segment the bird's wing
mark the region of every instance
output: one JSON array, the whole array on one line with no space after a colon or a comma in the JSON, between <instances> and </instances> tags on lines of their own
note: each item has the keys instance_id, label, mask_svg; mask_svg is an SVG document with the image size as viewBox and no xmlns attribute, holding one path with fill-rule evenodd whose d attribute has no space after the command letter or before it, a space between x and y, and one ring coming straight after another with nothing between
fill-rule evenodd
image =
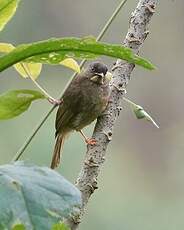
<instances>
[{"instance_id":1,"label":"bird's wing","mask_svg":"<svg viewBox=\"0 0 184 230\"><path fill-rule=\"evenodd\" d=\"M60 106L57 112L56 119L55 128L56 126L56 135L61 132L64 131L72 130L73 129L72 124L73 121L80 111L82 101L80 89L80 81L79 83L77 79L73 81L72 82L66 90L63 96L63 102Z\"/></svg>"},{"instance_id":2,"label":"bird's wing","mask_svg":"<svg viewBox=\"0 0 184 230\"><path fill-rule=\"evenodd\" d=\"M56 135L55 133L56 137L58 133L66 131L64 130L67 129L68 124L70 121L73 115L67 108L64 104L64 101L63 104L59 107L57 112L55 125L56 131Z\"/></svg>"}]
</instances>

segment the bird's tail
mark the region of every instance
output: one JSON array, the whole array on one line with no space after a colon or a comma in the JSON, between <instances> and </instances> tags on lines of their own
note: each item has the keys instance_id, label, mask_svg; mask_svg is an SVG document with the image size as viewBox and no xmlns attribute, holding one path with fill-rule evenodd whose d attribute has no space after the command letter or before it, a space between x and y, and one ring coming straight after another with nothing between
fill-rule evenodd
<instances>
[{"instance_id":1,"label":"bird's tail","mask_svg":"<svg viewBox=\"0 0 184 230\"><path fill-rule=\"evenodd\" d=\"M59 163L60 163L60 159L61 153L63 146L65 138L65 134L58 134L56 138L56 141L53 154L51 165L50 167L53 169L57 167L58 167Z\"/></svg>"}]
</instances>

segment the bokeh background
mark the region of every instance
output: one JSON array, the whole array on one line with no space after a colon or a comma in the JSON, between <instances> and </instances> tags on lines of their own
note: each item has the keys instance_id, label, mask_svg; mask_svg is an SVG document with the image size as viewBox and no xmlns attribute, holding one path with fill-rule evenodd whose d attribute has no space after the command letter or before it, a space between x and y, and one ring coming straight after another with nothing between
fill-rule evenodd
<instances>
[{"instance_id":1,"label":"bokeh background","mask_svg":"<svg viewBox=\"0 0 184 230\"><path fill-rule=\"evenodd\" d=\"M183 76L184 54L184 47L183 43L184 35L184 0L167 0L160 2L150 26L150 34L141 50L141 55L150 59L158 68L154 71L148 71L137 66L133 73L128 88L128 98L141 105L153 116L160 126L160 130L144 120L136 120L129 107L125 102L123 106L123 110L114 130L113 140L108 147L107 159L99 178L99 188L90 201L80 228L82 230L104 229L109 230L113 229L140 230L170 230L183 229L184 225L184 122L183 90L184 80ZM76 1L70 0L35 0L31 1L27 0L21 2L16 14L6 27L1 34L1 42L10 42L16 45L24 43L46 39L52 37L97 35L120 0L80 0ZM25 141L31 132L51 106L46 102L35 102L27 112L14 119L0 122L0 163L4 164L10 162L16 152ZM22 158L41 165L49 165L54 144L54 127L55 111L33 140ZM78 133L73 133L64 146L63 162L62 167L57 170L73 183L79 172L86 148ZM58 97L71 76L72 72L63 67L49 66L45 65L39 81L53 96ZM126 34L131 11L135 8L138 1L129 0L106 34L103 41L114 43L120 43ZM11 68L0 74L0 94L9 89L19 89L24 88L35 89L31 81L20 78L16 72ZM104 62L111 66L114 59L104 58ZM91 135L94 124L84 131Z\"/></svg>"}]
</instances>

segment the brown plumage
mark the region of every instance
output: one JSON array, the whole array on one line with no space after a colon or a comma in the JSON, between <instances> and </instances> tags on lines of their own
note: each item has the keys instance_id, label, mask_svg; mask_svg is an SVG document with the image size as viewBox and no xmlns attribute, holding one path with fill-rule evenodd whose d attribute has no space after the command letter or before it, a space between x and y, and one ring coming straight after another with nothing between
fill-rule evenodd
<instances>
[{"instance_id":1,"label":"brown plumage","mask_svg":"<svg viewBox=\"0 0 184 230\"><path fill-rule=\"evenodd\" d=\"M107 105L110 93L110 88L109 83L110 81L109 76L107 73L107 67L103 63L95 62L88 66L86 70L77 75L72 81L66 90L62 98L62 103L59 107L56 117L56 124L55 122L56 130L56 142L55 146L52 160L51 165L52 170L59 165L60 159L60 152L64 144L64 140L69 133L74 130L79 131L92 122L104 111Z\"/></svg>"}]
</instances>

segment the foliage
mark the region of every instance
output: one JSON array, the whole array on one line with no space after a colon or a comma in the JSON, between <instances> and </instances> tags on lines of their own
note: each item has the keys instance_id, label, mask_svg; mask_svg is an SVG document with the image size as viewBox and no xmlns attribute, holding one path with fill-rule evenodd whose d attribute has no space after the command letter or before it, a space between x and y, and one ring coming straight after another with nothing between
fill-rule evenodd
<instances>
[{"instance_id":1,"label":"foliage","mask_svg":"<svg viewBox=\"0 0 184 230\"><path fill-rule=\"evenodd\" d=\"M9 119L19 115L28 109L31 103L32 102L39 99L45 99L45 96L41 93L37 91L24 89L25 90L19 90L9 91L1 95L0 96L0 120Z\"/></svg>"},{"instance_id":2,"label":"foliage","mask_svg":"<svg viewBox=\"0 0 184 230\"><path fill-rule=\"evenodd\" d=\"M13 226L12 229L13 230L26 230L25 226L22 224L17 224Z\"/></svg>"},{"instance_id":3,"label":"foliage","mask_svg":"<svg viewBox=\"0 0 184 230\"><path fill-rule=\"evenodd\" d=\"M154 66L148 61L134 54L131 49L118 45L111 44L99 42L92 38L85 38L81 39L77 38L53 38L48 40L28 44L24 44L16 47L13 51L0 57L0 71L2 71L14 64L26 59L29 63L30 61L37 62L48 64L58 64L66 58L70 57L83 59L84 58L93 58L102 55L123 59L127 61L144 67L148 69L154 69Z\"/></svg>"},{"instance_id":4,"label":"foliage","mask_svg":"<svg viewBox=\"0 0 184 230\"><path fill-rule=\"evenodd\" d=\"M124 98L125 101L129 103L132 108L135 115L136 115L137 119L145 119L150 122L156 127L159 128L159 126L157 124L149 114L139 105L138 105L126 98Z\"/></svg>"},{"instance_id":5,"label":"foliage","mask_svg":"<svg viewBox=\"0 0 184 230\"><path fill-rule=\"evenodd\" d=\"M40 63L27 63L21 62L23 63L18 63L14 65L14 67L19 73L22 77L27 78L29 77L22 66L22 64L28 69L30 73L33 78L34 79L35 79L40 75L42 67L42 64ZM8 53L15 49L15 48L12 44L8 43L0 43L0 52L3 53Z\"/></svg>"},{"instance_id":6,"label":"foliage","mask_svg":"<svg viewBox=\"0 0 184 230\"><path fill-rule=\"evenodd\" d=\"M63 223L58 223L54 225L52 229L53 230L70 230L70 228Z\"/></svg>"},{"instance_id":7,"label":"foliage","mask_svg":"<svg viewBox=\"0 0 184 230\"><path fill-rule=\"evenodd\" d=\"M33 229L38 230L42 229L46 230L50 230L53 225L54 224L73 213L78 213L81 202L81 198L80 191L63 177L54 171L46 167L40 167L22 162L16 162L18 163L4 165L0 166L0 197L4 197L0 201L0 229L6 228L10 229L18 224L24 224L27 229L31 230Z\"/></svg>"},{"instance_id":8,"label":"foliage","mask_svg":"<svg viewBox=\"0 0 184 230\"><path fill-rule=\"evenodd\" d=\"M20 0L1 0L0 3L0 31L2 30L7 23L12 17L16 11L19 1Z\"/></svg>"}]
</instances>

